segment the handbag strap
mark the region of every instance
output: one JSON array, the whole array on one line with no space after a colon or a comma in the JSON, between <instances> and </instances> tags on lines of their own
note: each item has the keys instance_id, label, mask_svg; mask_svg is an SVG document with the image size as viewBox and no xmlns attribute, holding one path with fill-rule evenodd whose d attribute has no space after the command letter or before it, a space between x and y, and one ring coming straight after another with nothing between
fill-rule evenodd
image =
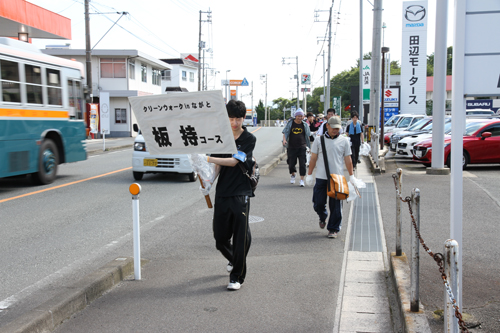
<instances>
[{"instance_id":1,"label":"handbag strap","mask_svg":"<svg viewBox=\"0 0 500 333\"><path fill-rule=\"evenodd\" d=\"M325 171L327 175L327 182L328 190L330 190L330 185L331 173L330 175L328 160L326 152L326 147L325 142L324 135L321 135L320 139L321 141L322 150L325 167Z\"/></svg>"}]
</instances>

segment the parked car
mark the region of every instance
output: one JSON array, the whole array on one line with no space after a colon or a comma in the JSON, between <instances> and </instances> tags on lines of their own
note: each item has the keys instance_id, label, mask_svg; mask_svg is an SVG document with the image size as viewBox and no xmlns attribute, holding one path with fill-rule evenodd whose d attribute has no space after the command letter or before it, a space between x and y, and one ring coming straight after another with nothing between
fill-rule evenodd
<instances>
[{"instance_id":1,"label":"parked car","mask_svg":"<svg viewBox=\"0 0 500 333\"><path fill-rule=\"evenodd\" d=\"M399 140L397 147L396 156L403 157L407 157L412 158L413 156L412 152L415 145L427 139L432 139L432 130L430 131L423 132L420 134L416 134L405 137ZM451 118L449 122L445 122L444 133L445 135L449 135L451 132L451 127L452 125ZM428 125L432 129L432 123Z\"/></svg>"},{"instance_id":2,"label":"parked car","mask_svg":"<svg viewBox=\"0 0 500 333\"><path fill-rule=\"evenodd\" d=\"M148 152L145 141L136 123L132 127L138 134L134 142L134 147L132 159L132 166L133 176L135 180L141 180L146 173L175 173L184 174L188 176L189 181L194 182L197 177L197 173L192 168L187 154L158 155L152 155Z\"/></svg>"},{"instance_id":3,"label":"parked car","mask_svg":"<svg viewBox=\"0 0 500 333\"><path fill-rule=\"evenodd\" d=\"M496 113L492 110L488 109L466 109L466 116L494 116L495 114Z\"/></svg>"},{"instance_id":4,"label":"parked car","mask_svg":"<svg viewBox=\"0 0 500 333\"><path fill-rule=\"evenodd\" d=\"M463 154L462 163L464 169L469 164L500 163L500 120L492 119L468 119L466 122L466 129L463 138ZM413 151L413 160L430 167L432 160L432 140L428 139L415 145ZM445 139L444 159L447 166L451 166L450 156L451 148L451 136L447 135Z\"/></svg>"},{"instance_id":5,"label":"parked car","mask_svg":"<svg viewBox=\"0 0 500 333\"><path fill-rule=\"evenodd\" d=\"M430 128L432 128L432 117L427 117L421 119L405 130L396 133L392 133L390 137L390 151L396 152L397 145L399 140L407 136L412 135L418 134L430 131Z\"/></svg>"},{"instance_id":6,"label":"parked car","mask_svg":"<svg viewBox=\"0 0 500 333\"><path fill-rule=\"evenodd\" d=\"M392 128L387 128L389 129L384 128L384 143L388 145L390 144L390 139L391 135L397 132L405 130L420 120L428 117L424 115L404 115L398 122L396 126Z\"/></svg>"},{"instance_id":7,"label":"parked car","mask_svg":"<svg viewBox=\"0 0 500 333\"><path fill-rule=\"evenodd\" d=\"M392 131L403 118L407 116L411 116L411 114L399 114L397 115L393 115L389 120L393 122L390 125L388 120L384 125L384 132L386 132L388 133Z\"/></svg>"}]
</instances>

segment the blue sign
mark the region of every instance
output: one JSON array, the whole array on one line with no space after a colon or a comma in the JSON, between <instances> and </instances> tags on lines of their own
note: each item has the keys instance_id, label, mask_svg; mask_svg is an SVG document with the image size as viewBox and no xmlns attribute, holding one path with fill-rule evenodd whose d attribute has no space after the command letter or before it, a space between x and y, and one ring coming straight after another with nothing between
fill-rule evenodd
<instances>
[{"instance_id":1,"label":"blue sign","mask_svg":"<svg viewBox=\"0 0 500 333\"><path fill-rule=\"evenodd\" d=\"M249 86L249 84L246 78L244 78L241 83L241 86Z\"/></svg>"},{"instance_id":2,"label":"blue sign","mask_svg":"<svg viewBox=\"0 0 500 333\"><path fill-rule=\"evenodd\" d=\"M399 108L395 108L390 107L392 108L384 108L384 119L386 120L393 116L394 115L399 114Z\"/></svg>"},{"instance_id":3,"label":"blue sign","mask_svg":"<svg viewBox=\"0 0 500 333\"><path fill-rule=\"evenodd\" d=\"M481 99L477 100L466 100L466 109L492 109L492 100L490 99Z\"/></svg>"}]
</instances>

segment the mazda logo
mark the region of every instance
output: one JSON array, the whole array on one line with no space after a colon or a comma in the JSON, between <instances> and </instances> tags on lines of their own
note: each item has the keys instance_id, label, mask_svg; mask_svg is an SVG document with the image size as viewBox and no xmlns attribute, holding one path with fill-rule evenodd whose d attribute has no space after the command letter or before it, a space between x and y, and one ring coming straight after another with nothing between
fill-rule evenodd
<instances>
[{"instance_id":1,"label":"mazda logo","mask_svg":"<svg viewBox=\"0 0 500 333\"><path fill-rule=\"evenodd\" d=\"M420 21L425 18L426 12L426 11L424 7L420 5L411 5L406 8L405 13L405 18L409 21L413 22Z\"/></svg>"}]
</instances>

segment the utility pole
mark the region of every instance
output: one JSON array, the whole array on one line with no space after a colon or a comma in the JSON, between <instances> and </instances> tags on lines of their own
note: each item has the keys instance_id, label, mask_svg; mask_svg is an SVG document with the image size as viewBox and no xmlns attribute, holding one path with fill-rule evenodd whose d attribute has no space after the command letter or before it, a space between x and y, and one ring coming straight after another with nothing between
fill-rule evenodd
<instances>
[{"instance_id":1,"label":"utility pole","mask_svg":"<svg viewBox=\"0 0 500 333\"><path fill-rule=\"evenodd\" d=\"M363 92L363 1L365 0L360 0L360 44L359 77L359 85L358 89L359 93L358 109L359 119L361 123L363 123L364 115Z\"/></svg>"},{"instance_id":2,"label":"utility pole","mask_svg":"<svg viewBox=\"0 0 500 333\"><path fill-rule=\"evenodd\" d=\"M326 96L324 92L324 114L326 115L327 110L330 108L330 89L331 81L330 83L331 51L331 41L332 19L332 14L333 10L334 0L332 0L332 4L329 10L329 17L328 21L319 21L319 16L318 12L324 12L327 10L316 10L315 18L315 22L328 22L328 57L326 75L327 84L326 85ZM324 54L323 59L324 61Z\"/></svg>"},{"instance_id":3,"label":"utility pole","mask_svg":"<svg viewBox=\"0 0 500 333\"><path fill-rule=\"evenodd\" d=\"M300 96L299 91L299 77L298 60L298 56L296 56L295 59L296 69L297 73L296 72L297 86L297 99L296 104L297 110L300 106L299 105L299 100ZM289 62L285 63L285 59L294 59L293 57L283 57L282 60L282 65L294 64L293 62Z\"/></svg>"},{"instance_id":4,"label":"utility pole","mask_svg":"<svg viewBox=\"0 0 500 333\"><path fill-rule=\"evenodd\" d=\"M198 91L201 91L201 82L202 84L201 76L202 72L201 57L201 52L202 46L205 47L204 42L201 41L201 30L202 32L201 26L202 22L207 22L211 23L211 13L210 8L207 12L199 11L199 35L198 56ZM202 15L203 13L207 14L207 20L202 20Z\"/></svg>"},{"instance_id":5,"label":"utility pole","mask_svg":"<svg viewBox=\"0 0 500 333\"><path fill-rule=\"evenodd\" d=\"M264 126L266 126L267 122L267 74L262 74L264 75L260 75L260 79L263 80L265 80L265 106L264 104L265 109L265 113Z\"/></svg>"},{"instance_id":6,"label":"utility pole","mask_svg":"<svg viewBox=\"0 0 500 333\"><path fill-rule=\"evenodd\" d=\"M86 75L87 85L89 89L90 93L90 101L91 103L93 98L92 79L91 53L90 30L89 4L90 0L85 0L84 7L85 5L85 26L86 48Z\"/></svg>"},{"instance_id":7,"label":"utility pole","mask_svg":"<svg viewBox=\"0 0 500 333\"><path fill-rule=\"evenodd\" d=\"M381 71L381 41L382 19L382 13L383 9L382 4L382 0L374 0L373 19L373 27L371 72L370 95L370 120L369 125L374 129L377 135L382 135L379 130L380 108L380 93ZM372 137L372 156L376 164L378 165L378 160L379 146L376 139Z\"/></svg>"}]
</instances>

